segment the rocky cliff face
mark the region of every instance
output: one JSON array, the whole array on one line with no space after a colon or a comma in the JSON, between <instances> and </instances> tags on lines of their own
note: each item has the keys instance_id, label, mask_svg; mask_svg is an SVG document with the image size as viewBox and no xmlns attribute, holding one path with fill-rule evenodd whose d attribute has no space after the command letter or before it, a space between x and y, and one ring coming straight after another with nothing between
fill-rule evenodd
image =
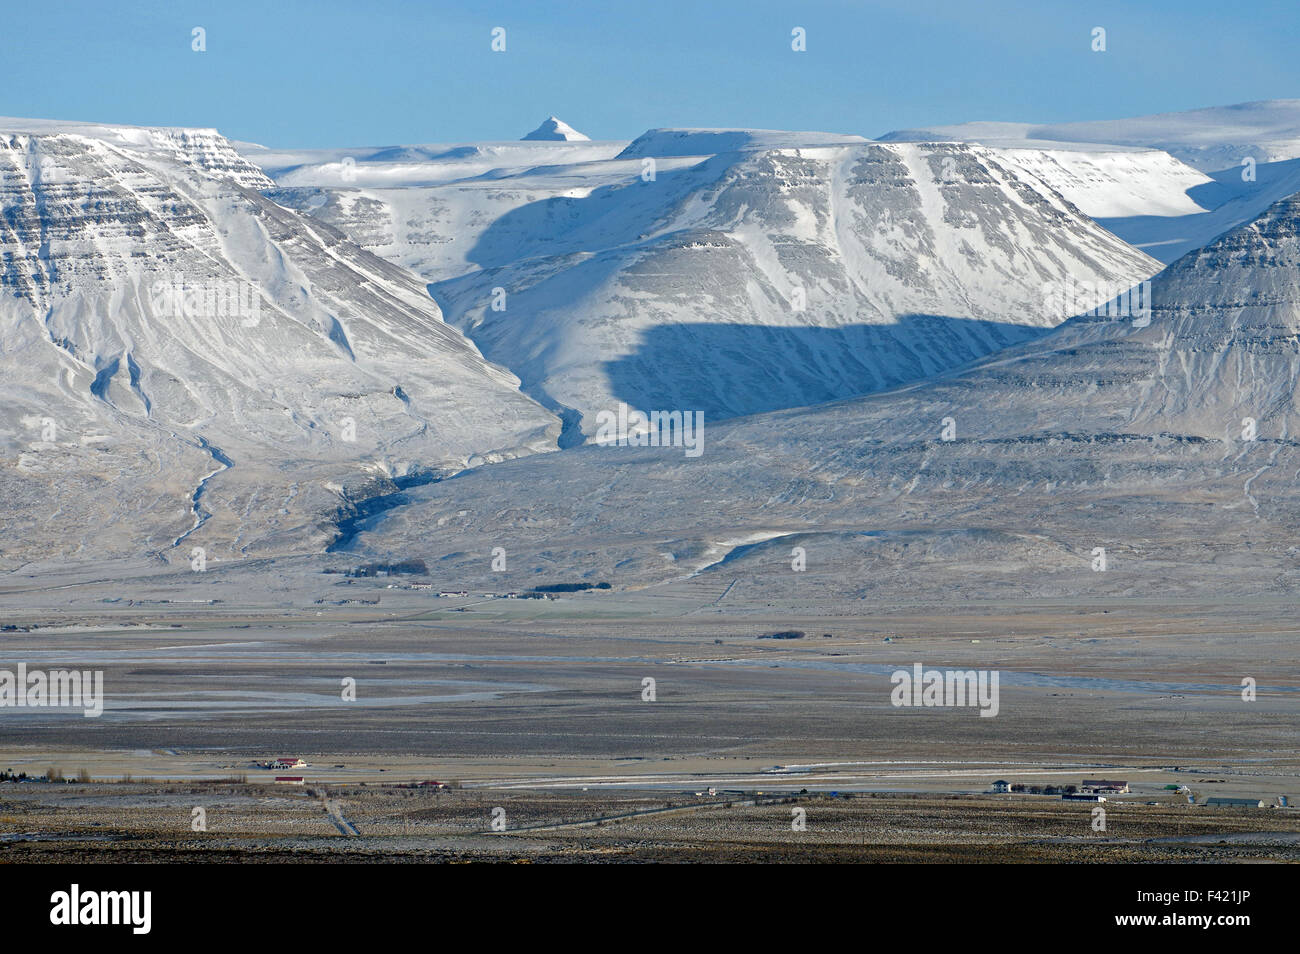
<instances>
[{"instance_id":1,"label":"rocky cliff face","mask_svg":"<svg viewBox=\"0 0 1300 954\"><path fill-rule=\"evenodd\" d=\"M428 478L478 463L553 448L559 422L518 391L516 378L490 363L442 317L417 277L349 243L330 228L276 205L253 190L270 183L212 131L75 128L0 132L0 462L6 524L26 526L30 533L5 535L5 564L65 554L91 559L126 552L177 552L201 545L212 554L275 552L324 546L336 533L333 520L357 500L402 478Z\"/></svg>"},{"instance_id":2,"label":"rocky cliff face","mask_svg":"<svg viewBox=\"0 0 1300 954\"><path fill-rule=\"evenodd\" d=\"M576 436L593 436L598 413L622 402L644 409L701 410L708 420L820 402L889 387L956 367L1033 336L1069 317L1071 310L1045 303L1044 286L1069 282L1124 288L1153 274L1158 264L1096 225L1043 181L989 150L965 145L878 145L847 137L755 131L658 130L636 140L616 159L503 173L485 179L418 188L284 191L275 196L330 222L376 251L421 271L448 317L494 360L520 375L525 391L570 419Z\"/></svg>"},{"instance_id":3,"label":"rocky cliff face","mask_svg":"<svg viewBox=\"0 0 1300 954\"><path fill-rule=\"evenodd\" d=\"M1153 281L1149 314L1081 316L1041 338L988 358L967 371L853 400L706 426L703 455L691 460L679 448L597 447L509 465L459 481L454 500L440 487L423 488L411 508L395 512L358 545L437 558L437 547L419 546L414 528L433 520L455 532L466 554L492 543L519 553L518 565L566 579L602 579L633 587L701 574L735 579L744 596L790 599L876 598L936 601L1191 593L1289 593L1300 587L1296 374L1300 323L1300 198L1275 203L1262 217L1181 260ZM526 487L547 489L531 496L527 527L509 521L510 503ZM450 559L470 586L480 561ZM806 573L791 570L793 547L806 550Z\"/></svg>"}]
</instances>

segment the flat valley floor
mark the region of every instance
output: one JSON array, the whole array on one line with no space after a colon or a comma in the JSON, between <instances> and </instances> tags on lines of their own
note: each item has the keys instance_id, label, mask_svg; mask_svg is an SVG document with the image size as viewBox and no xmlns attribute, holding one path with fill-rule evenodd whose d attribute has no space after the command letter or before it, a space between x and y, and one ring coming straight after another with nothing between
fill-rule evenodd
<instances>
[{"instance_id":1,"label":"flat valley floor","mask_svg":"<svg viewBox=\"0 0 1300 954\"><path fill-rule=\"evenodd\" d=\"M725 582L686 581L636 593L587 593L552 601L440 596L383 578L348 585L346 603L264 569L210 579L180 600L170 578L147 570L125 580L11 578L0 595L0 668L102 670L106 709L97 719L69 709L0 707L0 769L91 781L0 783L0 860L425 861L1300 861L1300 670L1294 605L1282 599L1062 603L796 606L728 605ZM1001 674L997 715L982 718L977 708L894 707L889 673L921 663L927 669L996 670ZM1099 804L1043 795L991 794L993 781L1076 787L1084 778L1124 779L1132 791ZM1206 806L1215 796L1263 800L1266 808ZM265 770L258 763L300 757L306 767ZM1255 680L1255 698L1243 698L1243 680Z\"/></svg>"}]
</instances>

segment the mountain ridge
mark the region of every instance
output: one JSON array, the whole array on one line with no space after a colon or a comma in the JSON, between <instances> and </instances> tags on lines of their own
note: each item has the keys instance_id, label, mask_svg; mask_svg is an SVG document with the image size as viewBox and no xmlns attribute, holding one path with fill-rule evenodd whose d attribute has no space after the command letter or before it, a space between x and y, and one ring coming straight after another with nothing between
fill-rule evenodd
<instances>
[{"instance_id":1,"label":"mountain ridge","mask_svg":"<svg viewBox=\"0 0 1300 954\"><path fill-rule=\"evenodd\" d=\"M489 538L510 551L519 571L497 585L519 585L533 573L639 589L699 576L735 578L740 598L781 600L794 605L826 599L957 600L1141 595L1158 586L1162 593L1294 593L1300 588L1297 497L1300 342L1300 196L1292 196L1153 279L1150 319L1100 314L1078 316L1044 336L959 370L878 394L726 421L707 428L702 457L687 460L679 447L589 447L459 477L456 489L429 486L414 493L412 506L373 523L357 540L357 552L400 553L438 561L444 576L475 586L485 577L478 553ZM458 554L420 543L410 528L430 520L454 529ZM527 527L503 519L507 500L533 486ZM790 569L794 546L806 552L807 574Z\"/></svg>"},{"instance_id":2,"label":"mountain ridge","mask_svg":"<svg viewBox=\"0 0 1300 954\"><path fill-rule=\"evenodd\" d=\"M489 460L553 449L560 422L518 391L517 378L485 361L475 347L446 323L417 277L349 243L328 225L280 207L243 182L268 184L219 139L135 131L95 138L79 132L0 133L0 286L0 393L0 472L10 517L33 530L6 541L2 562L10 566L39 554L154 552L185 560L181 547L200 546L213 555L323 547L337 532L334 519L362 499L410 476L444 474Z\"/></svg>"}]
</instances>

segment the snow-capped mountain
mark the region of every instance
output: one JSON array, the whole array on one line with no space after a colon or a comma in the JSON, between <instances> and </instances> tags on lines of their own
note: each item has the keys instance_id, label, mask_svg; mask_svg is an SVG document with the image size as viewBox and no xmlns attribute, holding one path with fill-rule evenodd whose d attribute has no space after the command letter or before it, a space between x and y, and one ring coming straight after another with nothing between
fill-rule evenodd
<instances>
[{"instance_id":1,"label":"snow-capped mountain","mask_svg":"<svg viewBox=\"0 0 1300 954\"><path fill-rule=\"evenodd\" d=\"M419 189L280 189L275 198L324 219L367 247L426 276L444 312L493 360L516 372L528 392L590 437L598 414L624 401L636 407L702 410L710 420L864 393L951 368L1026 338L1070 316L1044 304L1043 286L1066 281L1124 288L1153 274L1158 265L1100 228L1049 187L990 150L960 145L878 145L850 136L746 130L653 130L606 160L525 169Z\"/></svg>"},{"instance_id":2,"label":"snow-capped mountain","mask_svg":"<svg viewBox=\"0 0 1300 954\"><path fill-rule=\"evenodd\" d=\"M895 560L920 553L935 565L1017 554L1024 564L1072 574L1086 533L1120 535L1139 525L1186 543L1180 520L1262 535L1259 555L1270 554L1291 502L1282 476L1295 426L1297 252L1295 201L1257 208L1265 195L1195 171L1160 152L1139 147L1007 148L955 143L868 142L857 137L755 130L653 130L631 143L553 141L296 152L232 146L212 130L167 130L10 120L0 136L0 392L0 483L7 526L0 563L152 553L174 559L319 551L339 538L341 519L370 511L364 501L402 489L423 504L399 508L354 546L380 553L441 553L469 573L475 541L510 538L536 569L581 565L636 585L765 558L807 533L850 563L866 525ZM1203 220L1203 233L1249 212L1256 219L1181 259L1152 281L1155 303L1144 322L1085 316L1054 325L1157 271L1158 264L1096 224ZM702 412L706 427L699 459L674 448L575 448L545 461L510 460L548 450L594 437L603 415L626 403L632 410ZM632 544L647 513L666 514L653 537ZM418 484L490 462L445 486ZM645 502L629 509L609 495L615 486ZM449 550L426 538L429 525L446 529ZM681 500L714 516L678 513Z\"/></svg>"},{"instance_id":3,"label":"snow-capped mountain","mask_svg":"<svg viewBox=\"0 0 1300 954\"><path fill-rule=\"evenodd\" d=\"M633 140L620 154L619 158L706 156L734 152L866 143L866 139L860 136L808 131L740 129L660 128L650 130Z\"/></svg>"},{"instance_id":4,"label":"snow-capped mountain","mask_svg":"<svg viewBox=\"0 0 1300 954\"><path fill-rule=\"evenodd\" d=\"M947 600L1064 596L1290 592L1300 585L1296 546L1300 352L1300 197L1292 197L1153 278L1151 311L1079 317L1041 338L986 359L969 370L867 397L707 425L701 455L689 458L680 447L592 446L520 461L413 492L414 504L379 520L357 540L360 550L444 560L444 573L470 585L487 577L489 546L506 547L514 567L501 585L562 581L603 581L634 587L702 574L731 581L750 599L889 598ZM423 538L419 528L435 524L456 537L457 553ZM510 518L510 500L530 499L527 525ZM791 569L801 547L807 571Z\"/></svg>"},{"instance_id":5,"label":"snow-capped mountain","mask_svg":"<svg viewBox=\"0 0 1300 954\"><path fill-rule=\"evenodd\" d=\"M155 170L179 166L203 175L226 180L247 188L262 189L273 184L259 167L241 157L216 129L129 126L19 118L0 118L0 131L15 136L42 137L53 136L94 141L127 153L138 162L146 163Z\"/></svg>"},{"instance_id":6,"label":"snow-capped mountain","mask_svg":"<svg viewBox=\"0 0 1300 954\"><path fill-rule=\"evenodd\" d=\"M450 146L388 147L381 149L283 154L247 147L242 152L252 161L263 162L280 187L266 193L279 202L330 224L369 250L434 282L455 277L480 267L471 257L479 237L507 214L525 206L560 197L581 197L601 186L625 182L640 175L640 161L614 159L627 142L512 142ZM699 159L668 160L677 165L692 165Z\"/></svg>"},{"instance_id":7,"label":"snow-capped mountain","mask_svg":"<svg viewBox=\"0 0 1300 954\"><path fill-rule=\"evenodd\" d=\"M624 402L643 410L670 408L702 411L709 420L819 402L879 389L949 369L1026 338L1069 317L1044 305L1043 286L1065 280L1128 287L1155 272L1156 263L1117 241L1057 196L973 146L880 146L865 144L721 153L693 165L597 190L582 198L557 200L507 216L479 240L481 270L431 287L447 315L492 358L518 373L526 391L556 410L574 409L590 437L600 412ZM521 233L513 220L541 219L506 257L497 252L499 237Z\"/></svg>"},{"instance_id":8,"label":"snow-capped mountain","mask_svg":"<svg viewBox=\"0 0 1300 954\"><path fill-rule=\"evenodd\" d=\"M1215 180L1161 151L1138 149L1061 149L998 147L999 159L1037 178L1062 195L1086 214L1102 223L1134 216L1180 217L1200 214L1231 198L1229 190L1216 184Z\"/></svg>"},{"instance_id":9,"label":"snow-capped mountain","mask_svg":"<svg viewBox=\"0 0 1300 954\"><path fill-rule=\"evenodd\" d=\"M318 187L357 190L406 188L496 178L538 167L571 165L614 158L628 144L624 141L515 141L388 146L346 149L277 149L249 143L234 144L242 157L261 168L281 187Z\"/></svg>"},{"instance_id":10,"label":"snow-capped mountain","mask_svg":"<svg viewBox=\"0 0 1300 954\"><path fill-rule=\"evenodd\" d=\"M1238 167L1247 155L1262 163L1300 158L1300 100L1279 99L1120 119L1051 124L1004 122L974 122L895 131L882 136L880 141L953 141L976 142L992 146L1024 146L1059 149L1064 145L1113 147L1118 145L1163 150L1189 166L1207 173Z\"/></svg>"},{"instance_id":11,"label":"snow-capped mountain","mask_svg":"<svg viewBox=\"0 0 1300 954\"><path fill-rule=\"evenodd\" d=\"M549 116L539 127L520 138L524 141L589 141L591 138L579 132L554 116Z\"/></svg>"},{"instance_id":12,"label":"snow-capped mountain","mask_svg":"<svg viewBox=\"0 0 1300 954\"><path fill-rule=\"evenodd\" d=\"M1277 100L1119 120L1047 125L981 122L898 131L885 135L880 141L955 141L976 143L1000 149L1007 160L1036 176L1124 240L1168 264L1240 224L1251 221L1274 202L1300 189L1300 100Z\"/></svg>"},{"instance_id":13,"label":"snow-capped mountain","mask_svg":"<svg viewBox=\"0 0 1300 954\"><path fill-rule=\"evenodd\" d=\"M425 479L483 462L554 448L559 422L518 390L516 378L490 363L442 317L418 278L350 243L328 226L278 206L254 190L271 184L213 131L142 129L13 121L0 135L0 389L0 477L6 526L31 531L5 534L4 563L61 555L93 559L121 552L179 554L199 545L212 555L320 548L336 536L335 518L360 500L403 479Z\"/></svg>"}]
</instances>

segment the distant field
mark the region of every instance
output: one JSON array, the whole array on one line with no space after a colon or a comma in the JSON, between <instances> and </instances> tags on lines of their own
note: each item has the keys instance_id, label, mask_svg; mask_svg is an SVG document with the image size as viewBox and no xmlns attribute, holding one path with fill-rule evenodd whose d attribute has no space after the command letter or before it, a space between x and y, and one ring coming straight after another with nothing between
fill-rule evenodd
<instances>
[{"instance_id":1,"label":"distant field","mask_svg":"<svg viewBox=\"0 0 1300 954\"><path fill-rule=\"evenodd\" d=\"M1225 858L1296 860L1300 815L1295 809L1208 809L1165 787L1186 785L1199 802L1210 797L1300 798L1300 679L1291 659L1297 627L1285 601L1248 600L1232 606L1131 600L1100 603L877 607L867 616L830 605L819 616L748 605L715 612L719 591L683 581L661 592L589 595L553 601L458 601L360 583L381 602L327 607L298 597L282 605L102 603L94 587L0 595L29 607L4 637L4 666L102 669L106 708L99 719L60 709L0 709L0 770L94 779L94 784L0 784L0 857L24 859L226 857L320 859L428 858L988 860L1055 860ZM891 705L889 672L914 665L1000 672L999 713L986 719L973 708L898 708ZM1107 802L1108 829L1092 831L1090 803L987 794L994 779L1038 785L1077 785L1086 777L1125 778L1134 793ZM793 797L809 812L807 832L790 832L791 806L764 802ZM431 778L455 786L442 794L391 786ZM489 832L490 808L506 807L511 833ZM274 772L257 764L290 754L307 767ZM190 811L201 804L208 811L208 832L190 832ZM1239 685L1246 675L1258 680L1258 698L1245 702ZM271 784L277 774L302 775L302 787ZM701 807L613 819L669 805Z\"/></svg>"},{"instance_id":2,"label":"distant field","mask_svg":"<svg viewBox=\"0 0 1300 954\"><path fill-rule=\"evenodd\" d=\"M916 796L785 796L769 799L736 796L706 797L628 792L616 794L453 791L434 793L390 788L330 788L328 812L320 788L272 791L260 786L169 785L85 786L72 793L49 786L27 786L17 798L7 789L0 800L0 861L51 862L121 861L358 862L491 860L636 862L663 861L1057 862L1300 861L1300 820L1294 812L1234 809L1215 810L1175 804L1107 804L1107 831L1092 831L1093 806L1046 799ZM207 832L191 831L192 810L203 805ZM506 831L491 831L494 809L501 809ZM334 821L341 815L360 834L344 835ZM805 829L792 830L795 809L804 811Z\"/></svg>"}]
</instances>

